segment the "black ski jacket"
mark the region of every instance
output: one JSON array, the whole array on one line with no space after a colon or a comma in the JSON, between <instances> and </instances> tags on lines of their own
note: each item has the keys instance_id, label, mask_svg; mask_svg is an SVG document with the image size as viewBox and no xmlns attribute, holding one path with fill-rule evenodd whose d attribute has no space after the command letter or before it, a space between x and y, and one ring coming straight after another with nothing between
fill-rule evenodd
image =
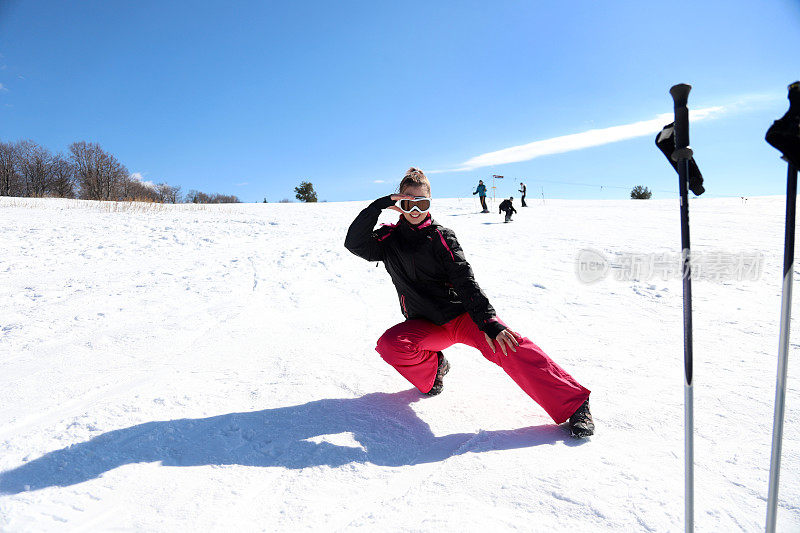
<instances>
[{"instance_id":1,"label":"black ski jacket","mask_svg":"<svg viewBox=\"0 0 800 533\"><path fill-rule=\"evenodd\" d=\"M440 326L468 311L478 328L494 339L505 327L497 320L495 311L478 285L453 231L438 224L428 215L425 220L416 226L408 223L402 215L397 225L383 225L375 230L377 221L382 210L394 204L389 195L374 201L359 214L349 227L344 246L354 254L369 261L382 261L396 288L402 312L407 319L422 318Z\"/></svg>"},{"instance_id":2,"label":"black ski jacket","mask_svg":"<svg viewBox=\"0 0 800 533\"><path fill-rule=\"evenodd\" d=\"M501 212L505 211L513 213L516 213L516 211L512 204L510 200L507 199L500 203L499 208L499 213L503 213Z\"/></svg>"}]
</instances>

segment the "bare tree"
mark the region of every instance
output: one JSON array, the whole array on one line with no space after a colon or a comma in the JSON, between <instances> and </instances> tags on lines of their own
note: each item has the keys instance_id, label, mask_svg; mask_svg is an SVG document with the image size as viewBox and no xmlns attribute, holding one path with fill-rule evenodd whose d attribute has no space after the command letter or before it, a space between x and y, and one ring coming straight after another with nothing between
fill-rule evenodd
<instances>
[{"instance_id":1,"label":"bare tree","mask_svg":"<svg viewBox=\"0 0 800 533\"><path fill-rule=\"evenodd\" d=\"M154 186L148 182L144 182L133 173L124 177L119 184L120 191L118 195L120 200L133 201L159 202L160 200L157 192Z\"/></svg>"},{"instance_id":2,"label":"bare tree","mask_svg":"<svg viewBox=\"0 0 800 533\"><path fill-rule=\"evenodd\" d=\"M131 200L136 196L138 187L135 184L136 180L131 176L125 176L120 183L118 189L119 189L118 194L119 200Z\"/></svg>"},{"instance_id":3,"label":"bare tree","mask_svg":"<svg viewBox=\"0 0 800 533\"><path fill-rule=\"evenodd\" d=\"M171 186L170 192L168 198L169 201L174 204L181 202L181 186Z\"/></svg>"},{"instance_id":4,"label":"bare tree","mask_svg":"<svg viewBox=\"0 0 800 533\"><path fill-rule=\"evenodd\" d=\"M177 203L179 199L180 195L180 186L171 186L165 183L159 183L155 189L157 194L160 202L165 203Z\"/></svg>"},{"instance_id":5,"label":"bare tree","mask_svg":"<svg viewBox=\"0 0 800 533\"><path fill-rule=\"evenodd\" d=\"M78 184L83 198L98 200L117 200L125 196L125 186L129 176L127 169L112 155L107 153L96 143L87 143L83 141L69 145L71 159L75 167Z\"/></svg>"},{"instance_id":6,"label":"bare tree","mask_svg":"<svg viewBox=\"0 0 800 533\"><path fill-rule=\"evenodd\" d=\"M163 183L156 185L141 180L132 174L112 155L103 150L98 143L77 142L70 145L68 155L51 153L48 149L31 140L13 142L0 142L0 196L53 196L74 198L78 193L81 198L96 200L124 200L177 203L180 199L181 188ZM194 195L192 201L207 203L238 201L235 196L209 195L191 190Z\"/></svg>"},{"instance_id":7,"label":"bare tree","mask_svg":"<svg viewBox=\"0 0 800 533\"><path fill-rule=\"evenodd\" d=\"M208 203L208 195L196 190L192 189L186 194L185 201L188 203Z\"/></svg>"},{"instance_id":8,"label":"bare tree","mask_svg":"<svg viewBox=\"0 0 800 533\"><path fill-rule=\"evenodd\" d=\"M129 176L125 181L125 192L122 199L133 201L156 202L161 202L157 189L155 187L148 183L143 182L133 177Z\"/></svg>"},{"instance_id":9,"label":"bare tree","mask_svg":"<svg viewBox=\"0 0 800 533\"><path fill-rule=\"evenodd\" d=\"M52 169L54 162L54 155L46 148L33 141L27 140L19 143L17 151L20 173L22 179L23 189L23 195L29 197L43 197L50 191L52 176Z\"/></svg>"},{"instance_id":10,"label":"bare tree","mask_svg":"<svg viewBox=\"0 0 800 533\"><path fill-rule=\"evenodd\" d=\"M185 201L188 203L215 204L226 203L240 203L240 200L234 195L224 195L216 193L211 195L195 190L190 190L185 197Z\"/></svg>"},{"instance_id":11,"label":"bare tree","mask_svg":"<svg viewBox=\"0 0 800 533\"><path fill-rule=\"evenodd\" d=\"M120 198L121 186L124 182L129 177L129 173L126 167L110 154L105 153L101 160L100 172L101 182L101 192L104 196L104 200L116 200Z\"/></svg>"},{"instance_id":12,"label":"bare tree","mask_svg":"<svg viewBox=\"0 0 800 533\"><path fill-rule=\"evenodd\" d=\"M240 200L234 195L224 195L217 193L210 196L210 203L240 203Z\"/></svg>"},{"instance_id":13,"label":"bare tree","mask_svg":"<svg viewBox=\"0 0 800 533\"><path fill-rule=\"evenodd\" d=\"M0 196L16 196L20 195L20 188L21 180L19 173L17 150L18 143L4 142L0 142Z\"/></svg>"},{"instance_id":14,"label":"bare tree","mask_svg":"<svg viewBox=\"0 0 800 533\"><path fill-rule=\"evenodd\" d=\"M52 195L62 198L75 198L75 170L72 164L63 154L59 153L53 159L51 172L50 191Z\"/></svg>"}]
</instances>

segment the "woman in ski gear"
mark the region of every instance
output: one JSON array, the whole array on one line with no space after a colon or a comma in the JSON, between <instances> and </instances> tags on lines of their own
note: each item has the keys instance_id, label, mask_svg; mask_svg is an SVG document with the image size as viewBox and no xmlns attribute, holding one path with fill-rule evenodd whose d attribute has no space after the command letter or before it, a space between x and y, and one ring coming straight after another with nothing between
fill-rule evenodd
<instances>
[{"instance_id":1,"label":"woman in ski gear","mask_svg":"<svg viewBox=\"0 0 800 533\"><path fill-rule=\"evenodd\" d=\"M499 317L478 284L453 231L436 223L429 213L431 205L430 183L420 170L411 167L401 182L400 193L379 198L361 211L349 228L344 247L367 261L382 261L396 288L401 310L406 320L388 329L377 342L376 351L404 377L422 392L431 395L441 393L444 377L450 366L441 351L456 343L462 343L478 349L483 356L499 366L559 424L569 419L574 436L591 436L594 428L588 404L589 390L582 386L529 339L511 330ZM402 214L396 224L374 227L383 209L392 209Z\"/></svg>"},{"instance_id":2,"label":"woman in ski gear","mask_svg":"<svg viewBox=\"0 0 800 533\"><path fill-rule=\"evenodd\" d=\"M527 191L526 185L522 182L521 181L519 191L521 194L521 207L527 207L525 200L526 196L526 189Z\"/></svg>"},{"instance_id":3,"label":"woman in ski gear","mask_svg":"<svg viewBox=\"0 0 800 533\"><path fill-rule=\"evenodd\" d=\"M478 194L479 196L482 207L482 213L488 213L489 211L487 207L486 200L486 186L484 185L482 180L479 180L479 183L476 189L473 193L473 195Z\"/></svg>"}]
</instances>

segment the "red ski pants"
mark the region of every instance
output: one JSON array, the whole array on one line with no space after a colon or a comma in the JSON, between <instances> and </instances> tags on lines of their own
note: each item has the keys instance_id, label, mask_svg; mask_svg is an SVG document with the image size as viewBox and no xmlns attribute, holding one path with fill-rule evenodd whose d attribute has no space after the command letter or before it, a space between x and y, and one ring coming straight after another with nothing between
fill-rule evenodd
<instances>
[{"instance_id":1,"label":"red ski pants","mask_svg":"<svg viewBox=\"0 0 800 533\"><path fill-rule=\"evenodd\" d=\"M438 365L436 353L458 343L469 345L479 350L485 358L500 366L512 379L558 423L566 421L589 396L590 392L547 356L540 348L527 338L522 338L516 352L509 350L505 357L495 341L495 353L489 346L483 333L475 324L469 315L465 313L440 327L424 319L409 319L390 328L378 339L376 350L386 362L393 366L398 372L422 392L428 391L432 388Z\"/></svg>"}]
</instances>

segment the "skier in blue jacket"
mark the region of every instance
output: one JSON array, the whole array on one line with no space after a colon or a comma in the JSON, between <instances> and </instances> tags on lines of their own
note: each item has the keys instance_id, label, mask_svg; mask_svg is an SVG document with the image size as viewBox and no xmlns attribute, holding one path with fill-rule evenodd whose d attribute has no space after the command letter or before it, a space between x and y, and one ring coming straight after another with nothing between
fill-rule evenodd
<instances>
[{"instance_id":1,"label":"skier in blue jacket","mask_svg":"<svg viewBox=\"0 0 800 533\"><path fill-rule=\"evenodd\" d=\"M482 213L489 213L486 202L486 187L481 179L479 182L476 191L473 192L473 195L478 194L480 198L480 200L482 207Z\"/></svg>"}]
</instances>

